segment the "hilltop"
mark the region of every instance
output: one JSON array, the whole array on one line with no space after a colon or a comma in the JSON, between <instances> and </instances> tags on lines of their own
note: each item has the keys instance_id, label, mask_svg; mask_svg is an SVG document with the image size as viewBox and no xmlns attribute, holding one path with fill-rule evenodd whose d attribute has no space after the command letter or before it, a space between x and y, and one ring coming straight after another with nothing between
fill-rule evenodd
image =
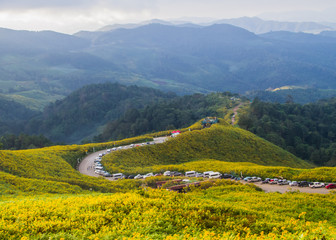
<instances>
[{"instance_id":1,"label":"hilltop","mask_svg":"<svg viewBox=\"0 0 336 240\"><path fill-rule=\"evenodd\" d=\"M104 166L111 172L117 172L136 173L143 172L145 167L147 170L156 165L165 165L180 164L193 161L198 161L206 159L211 159L229 162L250 162L266 166L276 166L299 167L303 168L312 167L312 165L300 159L278 147L256 136L249 132L229 125L224 123L223 125L214 125L210 128L188 132L188 131L175 138L173 138L162 144L133 149L125 151L119 151L107 156L103 160Z\"/></svg>"}]
</instances>

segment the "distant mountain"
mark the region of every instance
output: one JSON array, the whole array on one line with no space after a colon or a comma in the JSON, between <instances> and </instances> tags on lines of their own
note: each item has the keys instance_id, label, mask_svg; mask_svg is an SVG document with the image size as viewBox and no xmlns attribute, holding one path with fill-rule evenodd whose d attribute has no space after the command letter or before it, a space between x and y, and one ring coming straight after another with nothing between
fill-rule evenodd
<instances>
[{"instance_id":1,"label":"distant mountain","mask_svg":"<svg viewBox=\"0 0 336 240\"><path fill-rule=\"evenodd\" d=\"M253 32L257 34L265 33L273 31L282 31L297 32L316 33L320 33L320 32L333 29L332 27L318 23L312 22L287 22L271 21L263 20L259 18L255 17L241 17L243 18L228 19L218 20L211 23L212 24L223 24L221 23L229 24L246 29L247 30Z\"/></svg>"},{"instance_id":2,"label":"distant mountain","mask_svg":"<svg viewBox=\"0 0 336 240\"><path fill-rule=\"evenodd\" d=\"M167 94L155 89L133 86L127 87L119 84L106 83L100 84L88 85L72 93L64 99L57 101L46 108L41 115L31 120L25 127L25 132L33 134L42 134L49 138L55 142L61 142L72 143L79 142L85 138L90 138L100 132L99 128L103 126L109 121L115 120L123 115L129 108L138 109L142 108L152 102L175 97L175 94Z\"/></svg>"},{"instance_id":3,"label":"distant mountain","mask_svg":"<svg viewBox=\"0 0 336 240\"><path fill-rule=\"evenodd\" d=\"M0 29L0 53L24 53L28 54L33 53L37 51L49 52L54 51L66 51L73 50L71 51L82 49L88 47L90 43L89 41L73 36L50 31L32 32L34 31L19 31L1 28Z\"/></svg>"},{"instance_id":4,"label":"distant mountain","mask_svg":"<svg viewBox=\"0 0 336 240\"><path fill-rule=\"evenodd\" d=\"M209 26L202 26L186 24L176 25L154 23L130 29L121 28L105 32L83 32L72 36L48 32L35 32L4 30L5 39L0 46L4 51L0 59L0 86L3 94L30 97L31 102L37 96L28 93L38 92L51 97L38 104L45 107L47 101L58 99L83 86L89 84L108 82L119 82L126 85L135 85L156 88L165 91L172 91L178 94L205 93L213 91L228 91L241 93L252 90L261 90L288 85L303 86L330 89L336 88L336 38L313 34L278 31L257 35L242 28L227 24L216 24Z\"/></svg>"},{"instance_id":5,"label":"distant mountain","mask_svg":"<svg viewBox=\"0 0 336 240\"><path fill-rule=\"evenodd\" d=\"M320 33L320 35L328 37L332 37L336 38L336 31L324 31Z\"/></svg>"},{"instance_id":6,"label":"distant mountain","mask_svg":"<svg viewBox=\"0 0 336 240\"><path fill-rule=\"evenodd\" d=\"M170 25L176 25L172 23L171 22L158 19L153 19L151 20L145 21L138 23L120 24L115 24L106 26L101 28L96 31L100 32L98 31L103 31L103 32L115 30L121 28L127 29L131 29L146 25L153 24Z\"/></svg>"}]
</instances>

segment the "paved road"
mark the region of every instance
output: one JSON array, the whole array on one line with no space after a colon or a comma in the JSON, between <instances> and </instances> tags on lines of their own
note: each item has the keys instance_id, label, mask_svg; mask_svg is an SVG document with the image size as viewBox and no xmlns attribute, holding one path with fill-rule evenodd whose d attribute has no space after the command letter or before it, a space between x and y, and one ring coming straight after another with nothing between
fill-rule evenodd
<instances>
[{"instance_id":1,"label":"paved road","mask_svg":"<svg viewBox=\"0 0 336 240\"><path fill-rule=\"evenodd\" d=\"M107 153L107 152L106 148L105 150L98 151L87 156L82 160L78 168L79 172L85 175L96 177L102 176L100 175L95 173L94 164L94 160L98 157L100 153ZM157 144L165 142L168 138L169 137L157 137L159 138L154 138L154 141L149 143L153 143ZM131 143L130 145L123 146L123 149L127 149L130 148ZM113 179L111 178L106 178L111 180ZM116 150L119 151L123 151L121 150ZM139 144L135 144L133 145L137 145Z\"/></svg>"},{"instance_id":2,"label":"paved road","mask_svg":"<svg viewBox=\"0 0 336 240\"><path fill-rule=\"evenodd\" d=\"M308 187L293 187L286 185L277 185L265 184L261 184L261 182L256 182L252 184L254 184L262 189L267 193L268 192L278 192L283 193L293 191L298 191L306 193L315 193L326 194L332 191L324 188L317 188L313 189ZM98 157L100 153L103 153L108 151L106 150L102 150L91 154L85 157L81 162L78 169L80 173L90 176L97 177L102 176L100 175L95 173L94 165L94 161L96 157ZM153 142L156 144L165 142L168 138L169 137L158 137L160 138L155 138ZM130 148L130 145L127 145L122 148L126 149ZM240 182L244 184L248 182L241 180ZM113 179L111 178L105 178L111 180ZM119 151L123 151L121 150L116 150Z\"/></svg>"}]
</instances>

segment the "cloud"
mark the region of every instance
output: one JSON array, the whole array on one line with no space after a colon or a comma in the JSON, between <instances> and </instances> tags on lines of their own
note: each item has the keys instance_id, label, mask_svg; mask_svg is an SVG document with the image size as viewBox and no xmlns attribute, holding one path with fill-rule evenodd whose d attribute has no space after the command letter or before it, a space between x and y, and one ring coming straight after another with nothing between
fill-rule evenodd
<instances>
[{"instance_id":1,"label":"cloud","mask_svg":"<svg viewBox=\"0 0 336 240\"><path fill-rule=\"evenodd\" d=\"M51 9L55 8L78 9L86 9L99 7L114 8L124 10L131 10L136 9L140 10L144 8L155 6L156 0L30 0L32 1L24 0L0 0L0 10L16 10L23 9L27 10L36 9L46 8Z\"/></svg>"},{"instance_id":2,"label":"cloud","mask_svg":"<svg viewBox=\"0 0 336 240\"><path fill-rule=\"evenodd\" d=\"M0 0L0 27L35 30L49 29L69 33L81 30L94 30L106 25L116 23L136 22L156 18L166 19L186 17L191 17L212 18L216 19L223 18L232 18L246 16L255 16L267 12L284 12L301 10L308 11L321 11L336 7L336 0L260 0L214 0L29 0Z\"/></svg>"}]
</instances>

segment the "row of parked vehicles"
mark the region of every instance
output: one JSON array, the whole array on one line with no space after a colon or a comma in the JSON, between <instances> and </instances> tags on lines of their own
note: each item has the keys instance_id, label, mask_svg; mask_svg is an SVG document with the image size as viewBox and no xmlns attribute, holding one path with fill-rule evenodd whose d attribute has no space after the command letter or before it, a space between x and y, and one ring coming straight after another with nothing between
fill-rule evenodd
<instances>
[{"instance_id":1,"label":"row of parked vehicles","mask_svg":"<svg viewBox=\"0 0 336 240\"><path fill-rule=\"evenodd\" d=\"M267 178L263 180L259 177L246 177L245 176L244 181L251 182L260 182L263 184L270 184L285 185L302 187L319 188L320 188L324 187L328 189L332 189L336 188L336 184L334 183L330 183L328 184L320 182L316 182L300 181L292 181L284 179L272 178L274 179L268 178Z\"/></svg>"},{"instance_id":2,"label":"row of parked vehicles","mask_svg":"<svg viewBox=\"0 0 336 240\"><path fill-rule=\"evenodd\" d=\"M112 174L105 170L104 167L101 162L103 156L112 152L125 149L129 149L132 148L147 145L151 145L156 143L152 142L145 142L147 143L132 144L125 146L114 147L110 149L107 149L106 152L101 153L100 152L98 156L94 161L94 169L96 174L106 177L111 177L116 180L126 178L125 174L119 173Z\"/></svg>"}]
</instances>

